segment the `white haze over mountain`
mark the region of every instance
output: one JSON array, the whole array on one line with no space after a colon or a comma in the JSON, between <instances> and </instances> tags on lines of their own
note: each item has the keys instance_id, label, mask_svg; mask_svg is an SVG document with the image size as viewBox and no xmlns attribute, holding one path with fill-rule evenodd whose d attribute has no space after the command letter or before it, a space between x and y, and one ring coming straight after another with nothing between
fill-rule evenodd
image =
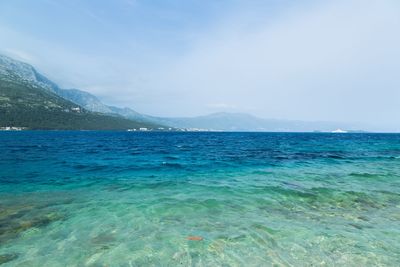
<instances>
[{"instance_id":1,"label":"white haze over mountain","mask_svg":"<svg viewBox=\"0 0 400 267\"><path fill-rule=\"evenodd\" d=\"M400 130L400 2L387 0L375 1L339 1L268 1L235 1L230 5L223 0L219 6L203 5L212 14L203 18L193 17L196 23L189 24L190 12L170 12L175 9L170 6L158 11L157 15L176 21L176 28L163 29L161 24L145 22L142 31L160 32L148 38L138 38L142 32L113 21L114 16L100 12L93 6L80 6L61 1L41 1L52 6L54 12L77 13L72 19L88 22L82 28L65 25L69 42L50 34L42 34L26 29L12 19L0 14L0 51L28 62L36 66L49 77L65 87L79 88L99 96L107 104L127 106L144 113L162 116L193 116L219 111L246 112L265 118L360 122L379 125L384 129ZM5 1L0 4L0 9L8 11L8 17L13 16L12 1ZM144 4L140 1L131 2L132 12L140 11ZM90 29L96 26L103 28L102 34ZM30 14L27 9L21 14Z\"/></svg>"}]
</instances>

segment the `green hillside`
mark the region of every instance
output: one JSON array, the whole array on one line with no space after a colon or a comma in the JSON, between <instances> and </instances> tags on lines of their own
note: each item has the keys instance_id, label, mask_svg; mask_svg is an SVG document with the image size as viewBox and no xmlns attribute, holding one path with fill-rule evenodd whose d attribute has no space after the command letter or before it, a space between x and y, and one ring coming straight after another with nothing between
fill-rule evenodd
<instances>
[{"instance_id":1,"label":"green hillside","mask_svg":"<svg viewBox=\"0 0 400 267\"><path fill-rule=\"evenodd\" d=\"M11 72L7 72L7 75L1 74L0 77L0 127L12 126L19 127L26 127L29 129L65 129L88 130L111 130L146 127L147 128L155 128L159 126L153 124L138 122L120 117L101 114L88 111L73 103L58 96L52 92L28 81L22 79Z\"/></svg>"}]
</instances>

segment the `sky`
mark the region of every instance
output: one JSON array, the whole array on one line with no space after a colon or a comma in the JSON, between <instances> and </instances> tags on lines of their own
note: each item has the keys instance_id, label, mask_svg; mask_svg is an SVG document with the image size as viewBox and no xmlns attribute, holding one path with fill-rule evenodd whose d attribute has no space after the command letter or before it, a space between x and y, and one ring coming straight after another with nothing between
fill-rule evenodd
<instances>
[{"instance_id":1,"label":"sky","mask_svg":"<svg viewBox=\"0 0 400 267\"><path fill-rule=\"evenodd\" d=\"M161 116L194 116L223 111L248 113L265 118L354 122L359 122L400 128L400 0L338 0L334 1L298 0L208 0L35 0L1 0L0 5L0 53L29 63L64 88L78 88L94 94L107 104L129 107L143 113Z\"/></svg>"}]
</instances>

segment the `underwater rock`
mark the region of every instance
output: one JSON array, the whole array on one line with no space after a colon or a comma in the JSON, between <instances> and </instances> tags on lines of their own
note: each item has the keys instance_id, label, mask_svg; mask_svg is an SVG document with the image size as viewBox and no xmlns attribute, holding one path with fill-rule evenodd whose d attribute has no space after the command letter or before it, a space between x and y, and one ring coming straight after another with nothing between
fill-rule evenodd
<instances>
[{"instance_id":1,"label":"underwater rock","mask_svg":"<svg viewBox=\"0 0 400 267\"><path fill-rule=\"evenodd\" d=\"M0 265L4 263L6 263L14 260L18 258L18 254L12 253L8 253L10 254L1 254L0 257Z\"/></svg>"},{"instance_id":2,"label":"underwater rock","mask_svg":"<svg viewBox=\"0 0 400 267\"><path fill-rule=\"evenodd\" d=\"M104 232L105 233L101 233L91 239L91 243L97 245L104 245L113 244L116 240L116 236L110 233Z\"/></svg>"},{"instance_id":3,"label":"underwater rock","mask_svg":"<svg viewBox=\"0 0 400 267\"><path fill-rule=\"evenodd\" d=\"M365 216L358 216L357 219L365 221L369 221L369 219Z\"/></svg>"},{"instance_id":4,"label":"underwater rock","mask_svg":"<svg viewBox=\"0 0 400 267\"><path fill-rule=\"evenodd\" d=\"M364 228L360 225L354 223L350 223L348 224L355 228L361 230Z\"/></svg>"},{"instance_id":5,"label":"underwater rock","mask_svg":"<svg viewBox=\"0 0 400 267\"><path fill-rule=\"evenodd\" d=\"M24 237L25 238L36 234L40 232L40 229L36 227L31 227L33 228L28 229L20 234L20 236Z\"/></svg>"},{"instance_id":6,"label":"underwater rock","mask_svg":"<svg viewBox=\"0 0 400 267\"><path fill-rule=\"evenodd\" d=\"M5 242L16 237L23 232L32 229L38 230L38 228L44 227L53 222L64 218L58 214L54 212L40 215L29 213L24 213L22 217L18 213L8 213L7 215L0 217L0 243Z\"/></svg>"}]
</instances>

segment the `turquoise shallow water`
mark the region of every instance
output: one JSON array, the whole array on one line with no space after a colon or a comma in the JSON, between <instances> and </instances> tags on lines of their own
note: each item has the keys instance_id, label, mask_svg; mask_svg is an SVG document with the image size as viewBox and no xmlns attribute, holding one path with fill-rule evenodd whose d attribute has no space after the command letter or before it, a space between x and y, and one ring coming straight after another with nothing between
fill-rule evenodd
<instances>
[{"instance_id":1,"label":"turquoise shallow water","mask_svg":"<svg viewBox=\"0 0 400 267\"><path fill-rule=\"evenodd\" d=\"M122 132L0 132L0 266L400 266L400 135L389 134L211 133L144 133ZM200 236L202 240L187 240L192 236Z\"/></svg>"}]
</instances>

